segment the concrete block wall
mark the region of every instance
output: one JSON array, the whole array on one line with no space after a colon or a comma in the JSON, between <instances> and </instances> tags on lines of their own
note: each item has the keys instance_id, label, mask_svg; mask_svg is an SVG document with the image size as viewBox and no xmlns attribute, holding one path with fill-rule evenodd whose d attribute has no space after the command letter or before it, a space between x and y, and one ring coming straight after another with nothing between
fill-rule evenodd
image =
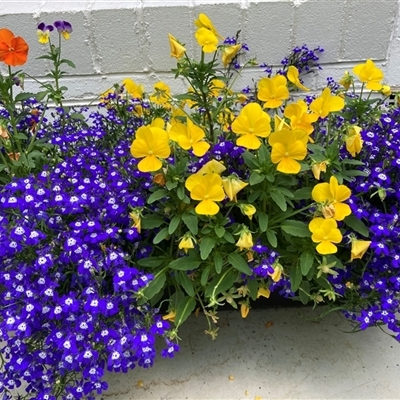
<instances>
[{"instance_id":1,"label":"concrete block wall","mask_svg":"<svg viewBox=\"0 0 400 400\"><path fill-rule=\"evenodd\" d=\"M37 42L36 27L42 21L49 23L62 19L72 23L74 31L69 41L63 42L63 57L73 60L77 67L63 82L69 87L68 96L71 101L84 103L95 98L99 94L128 76L145 86L150 93L153 84L163 79L175 93L187 88L184 82L175 80L170 70L176 65L175 60L170 57L168 33L172 34L185 44L189 54L193 56L199 55L199 48L194 37L195 30L194 21L201 11L209 16L222 36L234 36L237 30L241 29L241 40L250 46L250 56L256 56L258 61L276 65L297 45L307 44L311 48L320 45L326 49L321 58L324 70L306 78L306 83L314 89L324 87L327 75L339 79L345 70L351 69L353 65L372 57L384 70L386 83L400 88L400 26L399 22L400 0L164 0L72 0L63 2L54 0L0 0L0 27L10 28L16 35L23 36L30 45L29 59L23 70L42 80L50 67L43 60L37 61L36 57L44 54L43 46ZM239 89L263 75L261 69L254 67L246 69L237 83ZM28 80L26 90L36 90L37 86Z\"/></svg>"}]
</instances>

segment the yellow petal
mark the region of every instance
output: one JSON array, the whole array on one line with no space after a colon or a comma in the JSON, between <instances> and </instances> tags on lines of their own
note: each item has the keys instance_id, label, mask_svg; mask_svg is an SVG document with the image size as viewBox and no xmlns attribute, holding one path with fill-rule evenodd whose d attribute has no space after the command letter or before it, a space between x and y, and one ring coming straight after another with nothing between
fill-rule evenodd
<instances>
[{"instance_id":1,"label":"yellow petal","mask_svg":"<svg viewBox=\"0 0 400 400\"><path fill-rule=\"evenodd\" d=\"M207 199L202 201L196 206L195 210L197 214L202 215L214 215L218 213L219 211L219 206L213 201Z\"/></svg>"},{"instance_id":2,"label":"yellow petal","mask_svg":"<svg viewBox=\"0 0 400 400\"><path fill-rule=\"evenodd\" d=\"M150 155L151 156L147 156L144 158L138 163L138 167L139 171L144 172L152 172L157 171L162 168L162 163L159 159L154 156Z\"/></svg>"}]
</instances>

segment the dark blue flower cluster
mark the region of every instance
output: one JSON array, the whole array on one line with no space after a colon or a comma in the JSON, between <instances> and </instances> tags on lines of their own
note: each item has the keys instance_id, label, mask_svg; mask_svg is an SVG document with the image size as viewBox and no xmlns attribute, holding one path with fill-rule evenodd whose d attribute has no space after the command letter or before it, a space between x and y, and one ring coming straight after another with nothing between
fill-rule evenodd
<instances>
[{"instance_id":1,"label":"dark blue flower cluster","mask_svg":"<svg viewBox=\"0 0 400 400\"><path fill-rule=\"evenodd\" d=\"M400 174L400 108L381 114L379 119L371 126L361 131L363 146L360 158L366 164L362 167L367 176L355 176L348 185L352 190L353 195L350 200L350 204L353 214L364 222L368 228L370 237L361 239L371 241L370 250L364 255L362 260L354 260L342 270L338 270L339 274L330 278L336 292L343 296L348 305L347 316L356 321L361 329L365 329L370 326L383 325L396 334L397 340L400 340L399 300L400 288L400 256L398 250L400 246L400 182L398 178ZM351 301L355 296L358 300L358 304L362 299L362 306Z\"/></svg>"},{"instance_id":2,"label":"dark blue flower cluster","mask_svg":"<svg viewBox=\"0 0 400 400\"><path fill-rule=\"evenodd\" d=\"M113 109L93 113L78 130L78 124L64 124L71 115L60 112L62 119L52 121L52 142L59 147L63 161L54 167L45 168L41 173L14 180L0 189L0 327L1 351L5 362L0 380L0 393L19 387L22 381L26 382L28 392L37 399L92 399L108 387L102 379L105 371L127 371L137 365L148 367L152 365L156 355L155 342L157 336L165 336L166 349L161 352L164 357L172 357L179 347L168 338L169 323L163 320L146 304L142 291L152 279L152 275L141 272L132 260L149 251L142 243L142 238L129 215L132 210L139 209L144 205L146 189L150 186L149 175L138 172L129 153L130 132L133 128L124 130L126 137L121 141L105 125L118 119ZM41 136L47 136L44 129ZM64 132L55 136L56 131Z\"/></svg>"}]
</instances>

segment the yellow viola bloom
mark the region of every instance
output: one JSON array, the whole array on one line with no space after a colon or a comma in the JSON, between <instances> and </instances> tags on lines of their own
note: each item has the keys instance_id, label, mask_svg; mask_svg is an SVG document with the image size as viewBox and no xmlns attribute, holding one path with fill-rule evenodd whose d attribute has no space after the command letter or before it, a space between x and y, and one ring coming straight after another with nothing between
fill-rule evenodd
<instances>
[{"instance_id":1,"label":"yellow viola bloom","mask_svg":"<svg viewBox=\"0 0 400 400\"><path fill-rule=\"evenodd\" d=\"M173 125L169 131L170 138L178 143L182 149L187 150L192 149L193 153L198 157L202 157L210 148L210 144L203 140L205 137L205 131L193 123L190 119L187 119L187 125L179 122Z\"/></svg>"},{"instance_id":2,"label":"yellow viola bloom","mask_svg":"<svg viewBox=\"0 0 400 400\"><path fill-rule=\"evenodd\" d=\"M162 317L164 319L162 320L167 320L173 322L174 322L176 315L176 311L170 311L170 312Z\"/></svg>"},{"instance_id":3,"label":"yellow viola bloom","mask_svg":"<svg viewBox=\"0 0 400 400\"><path fill-rule=\"evenodd\" d=\"M356 65L353 69L354 74L356 74L361 82L366 84L366 88L370 90L380 91L382 88L382 82L384 75L381 69L377 67L371 59L369 59L363 64Z\"/></svg>"},{"instance_id":4,"label":"yellow viola bloom","mask_svg":"<svg viewBox=\"0 0 400 400\"><path fill-rule=\"evenodd\" d=\"M262 297L260 296L267 298L271 297L270 296L270 292L271 293L269 289L264 287L260 287L258 290L257 294L257 298Z\"/></svg>"},{"instance_id":5,"label":"yellow viola bloom","mask_svg":"<svg viewBox=\"0 0 400 400\"><path fill-rule=\"evenodd\" d=\"M235 245L241 250L245 249L250 250L254 245L252 235L249 229L245 226L243 226L238 240Z\"/></svg>"},{"instance_id":6,"label":"yellow viola bloom","mask_svg":"<svg viewBox=\"0 0 400 400\"><path fill-rule=\"evenodd\" d=\"M283 173L292 174L298 173L301 169L301 164L296 160L303 160L307 154L307 148L306 143L304 140L304 131L298 131L282 130L271 134L269 138L269 143L272 147L271 156L271 161L275 164L277 164L277 170Z\"/></svg>"},{"instance_id":7,"label":"yellow viola bloom","mask_svg":"<svg viewBox=\"0 0 400 400\"><path fill-rule=\"evenodd\" d=\"M196 177L196 185L193 186L190 191L190 197L194 200L200 201L200 203L196 206L195 210L197 214L202 215L216 215L219 211L219 207L216 201L221 201L225 198L225 194L222 187L222 179L218 174L212 173L204 175L194 174L196 175L200 175ZM187 188L189 187L185 185Z\"/></svg>"},{"instance_id":8,"label":"yellow viola bloom","mask_svg":"<svg viewBox=\"0 0 400 400\"><path fill-rule=\"evenodd\" d=\"M208 16L203 13L200 13L198 18L199 19L195 20L195 25L199 28L204 28L211 31L215 36L222 40L224 40L224 38L220 35L211 21L208 17Z\"/></svg>"},{"instance_id":9,"label":"yellow viola bloom","mask_svg":"<svg viewBox=\"0 0 400 400\"><path fill-rule=\"evenodd\" d=\"M217 50L218 40L217 36L214 33L208 29L204 28L199 28L195 33L195 37L198 43L202 48L203 53L212 53L216 51Z\"/></svg>"},{"instance_id":10,"label":"yellow viola bloom","mask_svg":"<svg viewBox=\"0 0 400 400\"><path fill-rule=\"evenodd\" d=\"M305 91L309 91L310 89L304 86L300 81L299 77L299 73L298 69L294 66L293 67L292 65L288 67L287 75L287 79L292 83L298 88Z\"/></svg>"},{"instance_id":11,"label":"yellow viola bloom","mask_svg":"<svg viewBox=\"0 0 400 400\"><path fill-rule=\"evenodd\" d=\"M209 85L210 93L213 95L211 96L217 97L220 95L222 90L226 87L225 83L221 80L217 79L212 79Z\"/></svg>"},{"instance_id":12,"label":"yellow viola bloom","mask_svg":"<svg viewBox=\"0 0 400 400\"><path fill-rule=\"evenodd\" d=\"M351 257L350 261L352 261L356 259L361 259L370 246L371 245L371 241L360 240L353 238L351 241Z\"/></svg>"},{"instance_id":13,"label":"yellow viola bloom","mask_svg":"<svg viewBox=\"0 0 400 400\"><path fill-rule=\"evenodd\" d=\"M265 138L269 136L271 131L270 117L267 113L263 111L260 105L256 103L248 103L241 111L237 118L232 122L232 131L241 136L236 140L236 144L245 148L255 150L261 146L261 141L257 138L260 137Z\"/></svg>"},{"instance_id":14,"label":"yellow viola bloom","mask_svg":"<svg viewBox=\"0 0 400 400\"><path fill-rule=\"evenodd\" d=\"M182 250L182 249L187 253L189 249L193 249L194 247L194 242L193 238L190 233L189 234L185 234L181 239L179 243L178 248Z\"/></svg>"},{"instance_id":15,"label":"yellow viola bloom","mask_svg":"<svg viewBox=\"0 0 400 400\"><path fill-rule=\"evenodd\" d=\"M153 93L150 97L150 101L158 105L163 105L165 106L169 101L171 96L170 87L166 84L164 82L160 81L154 85L155 93Z\"/></svg>"},{"instance_id":16,"label":"yellow viola bloom","mask_svg":"<svg viewBox=\"0 0 400 400\"><path fill-rule=\"evenodd\" d=\"M237 196L236 198L237 193L243 189L244 187L248 186L248 183L241 181L238 177L234 175L229 175L231 176L222 178L223 186L224 189L226 194L230 200L231 201L237 202Z\"/></svg>"},{"instance_id":17,"label":"yellow viola bloom","mask_svg":"<svg viewBox=\"0 0 400 400\"><path fill-rule=\"evenodd\" d=\"M259 100L265 102L264 108L277 108L281 106L285 100L289 98L289 91L287 87L287 79L282 75L277 75L271 78L266 77L259 80L258 85L257 84L258 89L257 96Z\"/></svg>"},{"instance_id":18,"label":"yellow viola bloom","mask_svg":"<svg viewBox=\"0 0 400 400\"><path fill-rule=\"evenodd\" d=\"M222 50L222 62L225 68L226 67L227 67L237 55L241 48L241 44L236 44L238 45L224 46Z\"/></svg>"},{"instance_id":19,"label":"yellow viola bloom","mask_svg":"<svg viewBox=\"0 0 400 400\"><path fill-rule=\"evenodd\" d=\"M349 198L351 194L351 190L347 186L338 184L338 180L335 176L331 176L329 184L327 182L318 184L314 187L311 194L314 201L328 205L332 205L334 210L332 218L338 221L342 221L345 217L351 214L351 210L349 204L342 203Z\"/></svg>"},{"instance_id":20,"label":"yellow viola bloom","mask_svg":"<svg viewBox=\"0 0 400 400\"><path fill-rule=\"evenodd\" d=\"M253 216L256 212L257 210L253 205L249 204L239 204L239 207L243 215L244 215L248 216L250 220L251 220Z\"/></svg>"},{"instance_id":21,"label":"yellow viola bloom","mask_svg":"<svg viewBox=\"0 0 400 400\"><path fill-rule=\"evenodd\" d=\"M136 84L132 79L128 78L127 78L122 81L122 84L129 95L133 98L138 99L142 99L144 91L144 87L140 84Z\"/></svg>"},{"instance_id":22,"label":"yellow viola bloom","mask_svg":"<svg viewBox=\"0 0 400 400\"><path fill-rule=\"evenodd\" d=\"M142 172L151 172L159 170L162 166L162 162L159 160L169 157L170 153L169 139L168 134L165 130L156 127L146 126L142 126L137 131L131 146L131 154L136 158L143 158L138 164L138 169Z\"/></svg>"},{"instance_id":23,"label":"yellow viola bloom","mask_svg":"<svg viewBox=\"0 0 400 400\"><path fill-rule=\"evenodd\" d=\"M175 37L170 34L168 34L170 47L171 51L171 57L174 57L179 60L183 55L186 51L186 48L179 43Z\"/></svg>"},{"instance_id":24,"label":"yellow viola bloom","mask_svg":"<svg viewBox=\"0 0 400 400\"><path fill-rule=\"evenodd\" d=\"M361 133L361 128L357 126L350 126L347 130L347 136L345 140L346 146L347 151L354 157L361 151L363 142L361 136L360 131Z\"/></svg>"},{"instance_id":25,"label":"yellow viola bloom","mask_svg":"<svg viewBox=\"0 0 400 400\"><path fill-rule=\"evenodd\" d=\"M334 243L340 243L342 240L342 235L340 231L337 227L337 222L333 219L326 219L318 217L313 219L309 224L309 229L312 233L311 240L316 243L319 243L316 248L317 252L322 255L333 254L337 252L337 248Z\"/></svg>"},{"instance_id":26,"label":"yellow viola bloom","mask_svg":"<svg viewBox=\"0 0 400 400\"><path fill-rule=\"evenodd\" d=\"M392 92L391 91L391 87L388 85L382 85L381 93L385 96L390 96Z\"/></svg>"},{"instance_id":27,"label":"yellow viola bloom","mask_svg":"<svg viewBox=\"0 0 400 400\"><path fill-rule=\"evenodd\" d=\"M285 108L284 112L284 116L290 120L291 129L299 129L305 131L309 135L314 131L314 127L312 124L318 119L318 115L313 113L309 113L307 105L304 100L300 100L295 103L288 104ZM308 139L311 141L311 138Z\"/></svg>"},{"instance_id":28,"label":"yellow viola bloom","mask_svg":"<svg viewBox=\"0 0 400 400\"><path fill-rule=\"evenodd\" d=\"M339 96L332 96L329 88L325 88L320 96L311 102L309 109L316 114L321 118L326 118L330 112L341 111L344 107L345 103L343 98Z\"/></svg>"}]
</instances>

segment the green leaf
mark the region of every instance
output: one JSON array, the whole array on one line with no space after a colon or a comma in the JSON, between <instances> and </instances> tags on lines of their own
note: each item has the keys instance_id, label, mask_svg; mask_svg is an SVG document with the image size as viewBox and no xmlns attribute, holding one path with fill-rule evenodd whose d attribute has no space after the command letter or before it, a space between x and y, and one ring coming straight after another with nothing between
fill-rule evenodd
<instances>
[{"instance_id":1,"label":"green leaf","mask_svg":"<svg viewBox=\"0 0 400 400\"><path fill-rule=\"evenodd\" d=\"M223 238L228 242L230 243L234 243L236 242L232 234L226 231Z\"/></svg>"},{"instance_id":2,"label":"green leaf","mask_svg":"<svg viewBox=\"0 0 400 400\"><path fill-rule=\"evenodd\" d=\"M183 214L182 217L182 219L184 223L191 232L192 234L197 235L198 231L198 219L196 215L190 214Z\"/></svg>"},{"instance_id":3,"label":"green leaf","mask_svg":"<svg viewBox=\"0 0 400 400\"><path fill-rule=\"evenodd\" d=\"M303 187L303 188L296 190L293 194L293 199L296 200L302 200L311 199L311 195L312 189L311 187Z\"/></svg>"},{"instance_id":4,"label":"green leaf","mask_svg":"<svg viewBox=\"0 0 400 400\"><path fill-rule=\"evenodd\" d=\"M202 260L206 260L213 249L216 243L216 241L214 238L208 237L203 237L201 241L199 246L200 250L200 255Z\"/></svg>"},{"instance_id":5,"label":"green leaf","mask_svg":"<svg viewBox=\"0 0 400 400\"><path fill-rule=\"evenodd\" d=\"M247 275L251 275L252 271L248 264L246 260L237 253L230 253L228 256L228 262L237 270Z\"/></svg>"},{"instance_id":6,"label":"green leaf","mask_svg":"<svg viewBox=\"0 0 400 400\"><path fill-rule=\"evenodd\" d=\"M168 227L165 227L159 231L154 238L153 241L154 244L157 244L161 242L169 236Z\"/></svg>"},{"instance_id":7,"label":"green leaf","mask_svg":"<svg viewBox=\"0 0 400 400\"><path fill-rule=\"evenodd\" d=\"M222 270L223 264L223 258L221 254L216 252L213 255L213 261L215 270L217 274L220 274Z\"/></svg>"},{"instance_id":8,"label":"green leaf","mask_svg":"<svg viewBox=\"0 0 400 400\"><path fill-rule=\"evenodd\" d=\"M79 113L74 113L70 114L70 117L75 120L78 120L85 121L85 116Z\"/></svg>"},{"instance_id":9,"label":"green leaf","mask_svg":"<svg viewBox=\"0 0 400 400\"><path fill-rule=\"evenodd\" d=\"M302 281L302 273L301 269L299 265L298 265L291 267L290 274L291 290L295 293L298 289Z\"/></svg>"},{"instance_id":10,"label":"green leaf","mask_svg":"<svg viewBox=\"0 0 400 400\"><path fill-rule=\"evenodd\" d=\"M275 232L271 230L266 230L267 238L271 246L275 248L277 247L277 237Z\"/></svg>"},{"instance_id":11,"label":"green leaf","mask_svg":"<svg viewBox=\"0 0 400 400\"><path fill-rule=\"evenodd\" d=\"M260 162L264 164L265 163L269 162L271 159L270 154L266 145L264 144L262 144L259 149L258 152L258 154Z\"/></svg>"},{"instance_id":12,"label":"green leaf","mask_svg":"<svg viewBox=\"0 0 400 400\"><path fill-rule=\"evenodd\" d=\"M181 220L181 217L177 215L175 215L172 219L169 224L168 231L169 234L173 234L175 232L179 225Z\"/></svg>"},{"instance_id":13,"label":"green leaf","mask_svg":"<svg viewBox=\"0 0 400 400\"><path fill-rule=\"evenodd\" d=\"M177 189L177 195L180 200L183 200L185 196L185 188L183 186L179 186Z\"/></svg>"},{"instance_id":14,"label":"green leaf","mask_svg":"<svg viewBox=\"0 0 400 400\"><path fill-rule=\"evenodd\" d=\"M286 211L287 210L287 206L285 198L279 191L273 190L269 193L272 199L278 206L282 211Z\"/></svg>"},{"instance_id":15,"label":"green leaf","mask_svg":"<svg viewBox=\"0 0 400 400\"><path fill-rule=\"evenodd\" d=\"M180 281L182 286L190 297L194 297L195 295L193 284L193 283L188 276L185 271L179 271L178 274L180 274Z\"/></svg>"},{"instance_id":16,"label":"green leaf","mask_svg":"<svg viewBox=\"0 0 400 400\"><path fill-rule=\"evenodd\" d=\"M359 219L352 215L350 215L345 218L343 222L349 227L351 228L358 233L365 237L369 237L369 230L367 226Z\"/></svg>"},{"instance_id":17,"label":"green leaf","mask_svg":"<svg viewBox=\"0 0 400 400\"><path fill-rule=\"evenodd\" d=\"M166 258L164 257L148 257L138 260L136 263L140 266L150 268L155 268L160 266L166 262Z\"/></svg>"},{"instance_id":18,"label":"green leaf","mask_svg":"<svg viewBox=\"0 0 400 400\"><path fill-rule=\"evenodd\" d=\"M152 204L152 203L165 197L168 195L168 191L164 189L158 189L149 196L147 202L148 204Z\"/></svg>"},{"instance_id":19,"label":"green leaf","mask_svg":"<svg viewBox=\"0 0 400 400\"><path fill-rule=\"evenodd\" d=\"M250 194L248 198L248 202L251 204L255 202L260 196L263 192L261 190L257 190L250 193Z\"/></svg>"},{"instance_id":20,"label":"green leaf","mask_svg":"<svg viewBox=\"0 0 400 400\"><path fill-rule=\"evenodd\" d=\"M265 213L258 211L256 214L256 218L258 219L259 227L262 232L266 232L268 228L268 215L265 214Z\"/></svg>"},{"instance_id":21,"label":"green leaf","mask_svg":"<svg viewBox=\"0 0 400 400\"><path fill-rule=\"evenodd\" d=\"M16 139L20 140L24 140L28 139L28 138L25 134L21 132L18 132L14 134L13 133L13 137Z\"/></svg>"},{"instance_id":22,"label":"green leaf","mask_svg":"<svg viewBox=\"0 0 400 400\"><path fill-rule=\"evenodd\" d=\"M253 186L264 181L265 177L265 176L260 174L257 172L253 171L250 176L249 182L251 186Z\"/></svg>"},{"instance_id":23,"label":"green leaf","mask_svg":"<svg viewBox=\"0 0 400 400\"><path fill-rule=\"evenodd\" d=\"M143 293L146 298L149 299L153 298L153 297L161 291L165 283L166 279L166 273L161 273L160 275L156 276L156 278L150 282L148 286L144 289Z\"/></svg>"},{"instance_id":24,"label":"green leaf","mask_svg":"<svg viewBox=\"0 0 400 400\"><path fill-rule=\"evenodd\" d=\"M310 292L310 285L308 281L303 281L299 288L303 289L304 290L299 290L299 296L301 301L305 306L309 301L309 296L310 295L306 294Z\"/></svg>"},{"instance_id":25,"label":"green leaf","mask_svg":"<svg viewBox=\"0 0 400 400\"><path fill-rule=\"evenodd\" d=\"M36 98L36 95L33 93L26 92L22 92L15 96L15 102L20 102L26 100L30 98Z\"/></svg>"},{"instance_id":26,"label":"green leaf","mask_svg":"<svg viewBox=\"0 0 400 400\"><path fill-rule=\"evenodd\" d=\"M248 290L249 288L249 293L252 300L254 301L257 299L258 287L258 281L255 279L250 279L247 284Z\"/></svg>"},{"instance_id":27,"label":"green leaf","mask_svg":"<svg viewBox=\"0 0 400 400\"><path fill-rule=\"evenodd\" d=\"M180 301L176 310L175 322L175 326L178 327L187 319L194 310L196 305L196 301L193 297L189 297L187 296L181 301Z\"/></svg>"},{"instance_id":28,"label":"green leaf","mask_svg":"<svg viewBox=\"0 0 400 400\"><path fill-rule=\"evenodd\" d=\"M281 226L280 226L283 231L293 236L300 237L310 237L311 233L309 229L308 230L308 225L300 221L292 220L287 220L283 222Z\"/></svg>"},{"instance_id":29,"label":"green leaf","mask_svg":"<svg viewBox=\"0 0 400 400\"><path fill-rule=\"evenodd\" d=\"M225 232L225 228L219 225L217 225L214 229L216 234L218 238L222 238L224 236Z\"/></svg>"},{"instance_id":30,"label":"green leaf","mask_svg":"<svg viewBox=\"0 0 400 400\"><path fill-rule=\"evenodd\" d=\"M252 169L255 169L259 167L260 166L258 161L256 157L251 153L247 151L245 151L242 156L244 161L246 165Z\"/></svg>"},{"instance_id":31,"label":"green leaf","mask_svg":"<svg viewBox=\"0 0 400 400\"><path fill-rule=\"evenodd\" d=\"M66 64L72 68L76 68L75 64L71 61L67 59L62 59L61 61L60 59L60 64Z\"/></svg>"},{"instance_id":32,"label":"green leaf","mask_svg":"<svg viewBox=\"0 0 400 400\"><path fill-rule=\"evenodd\" d=\"M166 188L170 191L174 189L178 186L178 182L176 181L167 181L166 184Z\"/></svg>"},{"instance_id":33,"label":"green leaf","mask_svg":"<svg viewBox=\"0 0 400 400\"><path fill-rule=\"evenodd\" d=\"M303 276L307 276L308 272L309 272L313 265L314 259L313 255L309 252L306 251L302 253L299 260L300 260L300 264L301 270Z\"/></svg>"},{"instance_id":34,"label":"green leaf","mask_svg":"<svg viewBox=\"0 0 400 400\"><path fill-rule=\"evenodd\" d=\"M182 257L172 261L169 265L169 267L174 270L188 271L193 270L199 267L202 261L187 257Z\"/></svg>"},{"instance_id":35,"label":"green leaf","mask_svg":"<svg viewBox=\"0 0 400 400\"><path fill-rule=\"evenodd\" d=\"M230 289L233 285L237 277L237 271L231 269L231 271L216 275L214 277L208 285L205 293L205 297L208 298L214 293L214 296L222 292Z\"/></svg>"},{"instance_id":36,"label":"green leaf","mask_svg":"<svg viewBox=\"0 0 400 400\"><path fill-rule=\"evenodd\" d=\"M210 274L211 268L211 266L210 265L205 268L204 269L201 275L201 277L200 282L203 287L205 287L207 283Z\"/></svg>"},{"instance_id":37,"label":"green leaf","mask_svg":"<svg viewBox=\"0 0 400 400\"><path fill-rule=\"evenodd\" d=\"M155 215L147 215L141 219L141 225L143 229L151 229L160 227L164 222L163 218L161 216Z\"/></svg>"}]
</instances>

